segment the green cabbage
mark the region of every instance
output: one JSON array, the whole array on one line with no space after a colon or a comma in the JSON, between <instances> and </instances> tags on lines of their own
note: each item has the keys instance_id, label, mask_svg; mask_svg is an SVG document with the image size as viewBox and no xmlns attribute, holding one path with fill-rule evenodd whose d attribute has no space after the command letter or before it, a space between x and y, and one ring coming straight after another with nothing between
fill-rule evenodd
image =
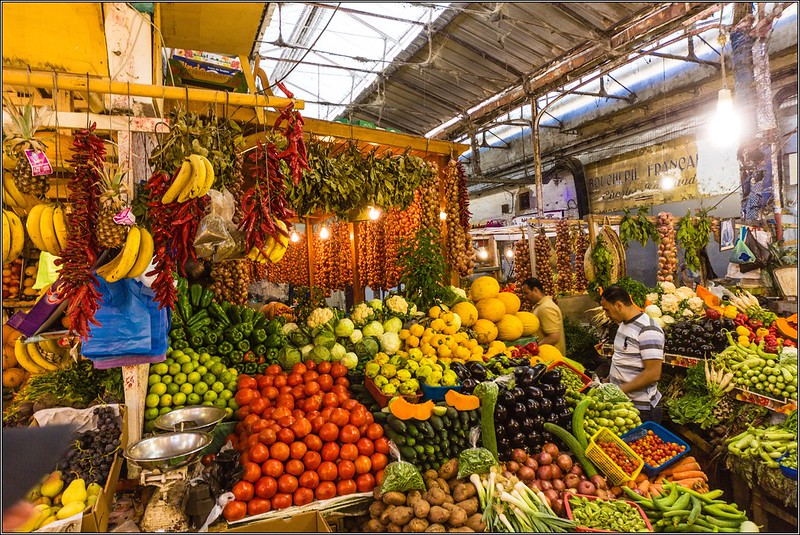
<instances>
[{"instance_id":1,"label":"green cabbage","mask_svg":"<svg viewBox=\"0 0 800 535\"><path fill-rule=\"evenodd\" d=\"M335 335L338 337L349 337L354 331L355 327L353 321L347 318L345 318L338 321L334 330Z\"/></svg>"},{"instance_id":2,"label":"green cabbage","mask_svg":"<svg viewBox=\"0 0 800 535\"><path fill-rule=\"evenodd\" d=\"M287 346L280 350L278 357L278 361L282 368L287 371L292 369L295 364L301 362L303 355L299 350Z\"/></svg>"},{"instance_id":3,"label":"green cabbage","mask_svg":"<svg viewBox=\"0 0 800 535\"><path fill-rule=\"evenodd\" d=\"M301 352L303 358L305 359L306 356L309 355L314 348L314 344L307 344L300 348L300 352Z\"/></svg>"},{"instance_id":4,"label":"green cabbage","mask_svg":"<svg viewBox=\"0 0 800 535\"><path fill-rule=\"evenodd\" d=\"M333 362L337 362L341 360L345 356L346 352L345 347L340 344L336 343L330 350L330 360Z\"/></svg>"},{"instance_id":5,"label":"green cabbage","mask_svg":"<svg viewBox=\"0 0 800 535\"><path fill-rule=\"evenodd\" d=\"M382 327L383 327L384 332L399 333L403 326L403 323L401 319L396 317L392 317L384 322Z\"/></svg>"},{"instance_id":6,"label":"green cabbage","mask_svg":"<svg viewBox=\"0 0 800 535\"><path fill-rule=\"evenodd\" d=\"M380 342L382 350L388 355L393 355L399 351L402 345L399 335L395 332L386 332L380 336Z\"/></svg>"},{"instance_id":7,"label":"green cabbage","mask_svg":"<svg viewBox=\"0 0 800 535\"><path fill-rule=\"evenodd\" d=\"M327 349L331 349L336 343L336 335L329 331L324 331L317 334L314 338L314 346L322 346Z\"/></svg>"},{"instance_id":8,"label":"green cabbage","mask_svg":"<svg viewBox=\"0 0 800 535\"><path fill-rule=\"evenodd\" d=\"M347 352L340 362L344 366L349 370L355 369L358 365L359 360L357 355L352 352Z\"/></svg>"},{"instance_id":9,"label":"green cabbage","mask_svg":"<svg viewBox=\"0 0 800 535\"><path fill-rule=\"evenodd\" d=\"M371 337L364 337L361 341L357 343L355 347L355 351L358 356L362 358L366 358L370 359L376 355L380 351L380 347L376 339Z\"/></svg>"},{"instance_id":10,"label":"green cabbage","mask_svg":"<svg viewBox=\"0 0 800 535\"><path fill-rule=\"evenodd\" d=\"M349 340L354 344L355 344L362 340L363 336L362 330L356 329L349 336Z\"/></svg>"},{"instance_id":11,"label":"green cabbage","mask_svg":"<svg viewBox=\"0 0 800 535\"><path fill-rule=\"evenodd\" d=\"M301 347L307 345L311 343L311 337L307 334L301 329L297 329L290 332L288 336L292 344L296 347Z\"/></svg>"},{"instance_id":12,"label":"green cabbage","mask_svg":"<svg viewBox=\"0 0 800 535\"><path fill-rule=\"evenodd\" d=\"M373 308L373 309L377 311L381 311L383 308L383 304L381 300L379 299L374 299L369 302L369 306Z\"/></svg>"},{"instance_id":13,"label":"green cabbage","mask_svg":"<svg viewBox=\"0 0 800 535\"><path fill-rule=\"evenodd\" d=\"M384 329L381 323L377 321L372 321L363 328L362 331L364 336L374 336L378 337L384 333Z\"/></svg>"},{"instance_id":14,"label":"green cabbage","mask_svg":"<svg viewBox=\"0 0 800 535\"><path fill-rule=\"evenodd\" d=\"M318 363L323 361L327 361L331 360L331 356L330 352L326 347L322 346L315 346L311 352L307 356L306 360L311 360Z\"/></svg>"}]
</instances>

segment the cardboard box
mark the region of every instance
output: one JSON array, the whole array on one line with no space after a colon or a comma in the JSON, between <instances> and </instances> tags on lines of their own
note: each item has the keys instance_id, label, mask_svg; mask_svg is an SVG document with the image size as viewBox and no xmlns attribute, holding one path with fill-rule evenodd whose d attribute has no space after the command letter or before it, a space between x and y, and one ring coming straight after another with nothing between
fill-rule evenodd
<instances>
[{"instance_id":1,"label":"cardboard box","mask_svg":"<svg viewBox=\"0 0 800 535\"><path fill-rule=\"evenodd\" d=\"M238 526L227 529L228 532L257 533L277 532L292 533L298 533L302 532L309 533L331 533L332 531L330 527L322 515L317 511L313 511L295 515L289 518L281 518L259 521Z\"/></svg>"}]
</instances>

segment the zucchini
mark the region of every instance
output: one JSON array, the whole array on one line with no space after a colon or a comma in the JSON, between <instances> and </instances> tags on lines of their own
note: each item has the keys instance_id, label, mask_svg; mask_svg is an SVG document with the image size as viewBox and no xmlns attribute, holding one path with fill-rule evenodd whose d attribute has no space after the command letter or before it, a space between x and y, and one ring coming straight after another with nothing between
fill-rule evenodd
<instances>
[{"instance_id":1,"label":"zucchini","mask_svg":"<svg viewBox=\"0 0 800 535\"><path fill-rule=\"evenodd\" d=\"M584 472L589 479L598 473L594 466L585 455L585 449L582 448L575 437L563 428L550 422L546 422L543 427L547 431L562 440L577 458L579 463L583 468Z\"/></svg>"},{"instance_id":2,"label":"zucchini","mask_svg":"<svg viewBox=\"0 0 800 535\"><path fill-rule=\"evenodd\" d=\"M430 419L429 420L430 424L436 432L437 431L441 431L444 429L444 425L442 419L436 415L432 415Z\"/></svg>"},{"instance_id":3,"label":"zucchini","mask_svg":"<svg viewBox=\"0 0 800 535\"><path fill-rule=\"evenodd\" d=\"M395 432L388 426L385 430L385 434L388 439L396 444L398 448L404 446L406 441L406 437Z\"/></svg>"},{"instance_id":4,"label":"zucchini","mask_svg":"<svg viewBox=\"0 0 800 535\"><path fill-rule=\"evenodd\" d=\"M408 426L404 422L393 415L389 414L387 417L387 421L390 427L398 433L405 434L408 430Z\"/></svg>"},{"instance_id":5,"label":"zucchini","mask_svg":"<svg viewBox=\"0 0 800 535\"><path fill-rule=\"evenodd\" d=\"M417 456L417 452L411 447L407 446L398 447L401 455L401 459L405 461L413 463L416 462Z\"/></svg>"},{"instance_id":6,"label":"zucchini","mask_svg":"<svg viewBox=\"0 0 800 535\"><path fill-rule=\"evenodd\" d=\"M580 401L573 412L572 421L572 433L581 447L585 451L588 446L588 440L586 436L584 425L585 414L588 407L591 402L591 399L587 397Z\"/></svg>"}]
</instances>

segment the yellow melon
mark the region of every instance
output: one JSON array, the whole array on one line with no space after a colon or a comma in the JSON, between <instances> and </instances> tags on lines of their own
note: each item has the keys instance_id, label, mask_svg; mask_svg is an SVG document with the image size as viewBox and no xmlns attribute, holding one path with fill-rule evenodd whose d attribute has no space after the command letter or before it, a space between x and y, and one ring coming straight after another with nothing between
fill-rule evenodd
<instances>
[{"instance_id":1,"label":"yellow melon","mask_svg":"<svg viewBox=\"0 0 800 535\"><path fill-rule=\"evenodd\" d=\"M546 362L563 361L563 356L559 350L555 347L549 344L539 345L539 358Z\"/></svg>"},{"instance_id":2,"label":"yellow melon","mask_svg":"<svg viewBox=\"0 0 800 535\"><path fill-rule=\"evenodd\" d=\"M478 311L474 304L467 301L457 303L451 310L461 318L461 324L465 327L470 327L478 320Z\"/></svg>"},{"instance_id":3,"label":"yellow melon","mask_svg":"<svg viewBox=\"0 0 800 535\"><path fill-rule=\"evenodd\" d=\"M523 330L523 325L521 320L515 316L510 314L506 314L496 324L498 331L498 339L502 341L513 341L518 339L522 336Z\"/></svg>"},{"instance_id":4,"label":"yellow melon","mask_svg":"<svg viewBox=\"0 0 800 535\"><path fill-rule=\"evenodd\" d=\"M485 319L478 319L473 327L473 329L477 335L477 339L480 344L485 344L493 342L497 338L498 330L493 321Z\"/></svg>"},{"instance_id":5,"label":"yellow melon","mask_svg":"<svg viewBox=\"0 0 800 535\"><path fill-rule=\"evenodd\" d=\"M475 280L470 287L470 292L473 303L486 298L493 298L497 296L500 290L499 282L495 278L487 276L482 276Z\"/></svg>"},{"instance_id":6,"label":"yellow melon","mask_svg":"<svg viewBox=\"0 0 800 535\"><path fill-rule=\"evenodd\" d=\"M505 313L505 307L502 301L497 298L486 298L479 301L475 305L477 310L479 319L486 319L495 322L499 321Z\"/></svg>"},{"instance_id":7,"label":"yellow melon","mask_svg":"<svg viewBox=\"0 0 800 535\"><path fill-rule=\"evenodd\" d=\"M500 292L497 297L497 298L501 300L505 306L506 314L516 314L519 310L521 303L519 298L516 294L509 292Z\"/></svg>"},{"instance_id":8,"label":"yellow melon","mask_svg":"<svg viewBox=\"0 0 800 535\"><path fill-rule=\"evenodd\" d=\"M522 335L526 337L534 335L539 328L540 324L538 319L534 314L530 312L520 311L515 314L516 317L520 319L523 325L523 331Z\"/></svg>"}]
</instances>

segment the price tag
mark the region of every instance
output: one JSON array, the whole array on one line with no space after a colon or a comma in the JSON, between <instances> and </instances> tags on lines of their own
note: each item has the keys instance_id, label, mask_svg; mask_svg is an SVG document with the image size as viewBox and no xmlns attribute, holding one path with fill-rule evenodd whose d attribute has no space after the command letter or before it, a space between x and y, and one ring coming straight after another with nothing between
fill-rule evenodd
<instances>
[{"instance_id":1,"label":"price tag","mask_svg":"<svg viewBox=\"0 0 800 535\"><path fill-rule=\"evenodd\" d=\"M52 167L44 151L37 151L29 149L24 151L27 159L32 169L32 176L43 176L52 174Z\"/></svg>"}]
</instances>

